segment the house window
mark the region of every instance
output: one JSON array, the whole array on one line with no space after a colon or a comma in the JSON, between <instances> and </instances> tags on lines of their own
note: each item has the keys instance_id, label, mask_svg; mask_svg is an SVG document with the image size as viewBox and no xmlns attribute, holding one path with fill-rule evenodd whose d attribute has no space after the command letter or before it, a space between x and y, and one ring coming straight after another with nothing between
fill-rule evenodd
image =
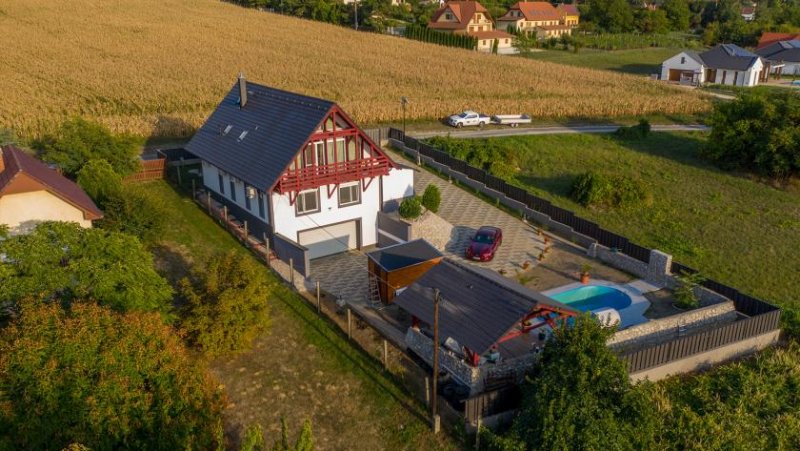
<instances>
[{"instance_id":1,"label":"house window","mask_svg":"<svg viewBox=\"0 0 800 451\"><path fill-rule=\"evenodd\" d=\"M343 207L360 203L360 184L358 183L339 187L339 207Z\"/></svg>"},{"instance_id":2,"label":"house window","mask_svg":"<svg viewBox=\"0 0 800 451\"><path fill-rule=\"evenodd\" d=\"M685 64L685 57L682 56L681 59L680 64L683 64L681 65Z\"/></svg>"},{"instance_id":3,"label":"house window","mask_svg":"<svg viewBox=\"0 0 800 451\"><path fill-rule=\"evenodd\" d=\"M312 190L301 192L298 194L296 202L296 214L301 215L313 213L320 211L319 190Z\"/></svg>"},{"instance_id":4,"label":"house window","mask_svg":"<svg viewBox=\"0 0 800 451\"><path fill-rule=\"evenodd\" d=\"M245 206L247 210L251 210L251 205L250 188L249 186L245 184L244 187Z\"/></svg>"},{"instance_id":5,"label":"house window","mask_svg":"<svg viewBox=\"0 0 800 451\"><path fill-rule=\"evenodd\" d=\"M218 175L219 189L220 193L224 195L225 194L225 190L223 176L220 172Z\"/></svg>"},{"instance_id":6,"label":"house window","mask_svg":"<svg viewBox=\"0 0 800 451\"><path fill-rule=\"evenodd\" d=\"M356 139L354 138L349 140L347 144L347 160L349 161L353 161L357 159Z\"/></svg>"},{"instance_id":7,"label":"house window","mask_svg":"<svg viewBox=\"0 0 800 451\"><path fill-rule=\"evenodd\" d=\"M314 147L310 144L304 149L303 156L303 167L308 167L314 165Z\"/></svg>"},{"instance_id":8,"label":"house window","mask_svg":"<svg viewBox=\"0 0 800 451\"><path fill-rule=\"evenodd\" d=\"M258 193L258 210L259 216L263 219L265 219L265 202L263 193L259 192Z\"/></svg>"},{"instance_id":9,"label":"house window","mask_svg":"<svg viewBox=\"0 0 800 451\"><path fill-rule=\"evenodd\" d=\"M236 189L234 180L231 178L229 184L230 182L231 199L234 201L238 200L237 199Z\"/></svg>"},{"instance_id":10,"label":"house window","mask_svg":"<svg viewBox=\"0 0 800 451\"><path fill-rule=\"evenodd\" d=\"M452 20L453 18L452 14L448 13L445 14L445 19L448 20Z\"/></svg>"},{"instance_id":11,"label":"house window","mask_svg":"<svg viewBox=\"0 0 800 451\"><path fill-rule=\"evenodd\" d=\"M325 152L324 143L320 142L316 142L318 143L315 143L316 151L316 161L318 166L321 166L326 164Z\"/></svg>"}]
</instances>

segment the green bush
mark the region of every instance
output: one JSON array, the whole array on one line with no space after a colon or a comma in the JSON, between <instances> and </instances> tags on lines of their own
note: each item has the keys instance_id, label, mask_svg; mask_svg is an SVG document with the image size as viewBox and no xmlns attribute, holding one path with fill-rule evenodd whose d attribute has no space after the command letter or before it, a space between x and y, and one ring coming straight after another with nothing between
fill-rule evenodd
<instances>
[{"instance_id":1,"label":"green bush","mask_svg":"<svg viewBox=\"0 0 800 451\"><path fill-rule=\"evenodd\" d=\"M79 118L75 118L64 123L55 134L46 136L35 144L36 149L41 151L41 156L44 161L55 163L60 166L66 175L74 178L80 169L90 160L99 159L107 161L116 172L122 176L128 175L138 169L139 163L137 159L139 151L139 141L133 137L113 135L105 126Z\"/></svg>"},{"instance_id":2,"label":"green bush","mask_svg":"<svg viewBox=\"0 0 800 451\"><path fill-rule=\"evenodd\" d=\"M208 355L218 355L225 352L238 351L249 347L254 339L266 330L269 324L269 308L267 303L273 288L265 276L264 269L253 260L232 252L213 257L204 269L195 271L191 279L185 277L180 283L181 292L186 301L180 325L186 330L189 341Z\"/></svg>"},{"instance_id":3,"label":"green bush","mask_svg":"<svg viewBox=\"0 0 800 451\"><path fill-rule=\"evenodd\" d=\"M572 199L584 206L589 207L606 208L627 207L639 204L646 204L652 201L652 196L646 184L640 180L621 175L611 175L590 171L576 176L570 195Z\"/></svg>"},{"instance_id":4,"label":"green bush","mask_svg":"<svg viewBox=\"0 0 800 451\"><path fill-rule=\"evenodd\" d=\"M645 138L649 135L651 128L649 121L645 119L640 119L638 124L636 125L625 127L625 126L618 128L615 132L616 136L622 139L641 139Z\"/></svg>"},{"instance_id":5,"label":"green bush","mask_svg":"<svg viewBox=\"0 0 800 451\"><path fill-rule=\"evenodd\" d=\"M422 205L418 196L415 196L404 199L399 206L399 214L402 218L409 219L415 219L419 217L422 213Z\"/></svg>"},{"instance_id":6,"label":"green bush","mask_svg":"<svg viewBox=\"0 0 800 451\"><path fill-rule=\"evenodd\" d=\"M107 161L99 159L94 159L87 162L77 173L77 184L102 208L109 199L118 196L122 188L122 177L114 171L112 167Z\"/></svg>"},{"instance_id":7,"label":"green bush","mask_svg":"<svg viewBox=\"0 0 800 451\"><path fill-rule=\"evenodd\" d=\"M438 187L430 183L426 188L423 194L421 201L422 205L427 209L434 213L438 212L439 207L441 202L441 193Z\"/></svg>"},{"instance_id":8,"label":"green bush","mask_svg":"<svg viewBox=\"0 0 800 451\"><path fill-rule=\"evenodd\" d=\"M100 222L100 226L105 229L136 235L144 244L151 244L159 240L167 226L168 206L163 198L156 195L151 191L143 189L137 185L124 185L122 189L110 192L110 196L101 204L104 211L104 217Z\"/></svg>"},{"instance_id":9,"label":"green bush","mask_svg":"<svg viewBox=\"0 0 800 451\"><path fill-rule=\"evenodd\" d=\"M690 274L686 273L683 273L676 276L678 284L674 291L674 295L676 300L676 306L683 309L693 309L699 307L700 300L695 293L695 289L706 279L699 273Z\"/></svg>"}]
</instances>

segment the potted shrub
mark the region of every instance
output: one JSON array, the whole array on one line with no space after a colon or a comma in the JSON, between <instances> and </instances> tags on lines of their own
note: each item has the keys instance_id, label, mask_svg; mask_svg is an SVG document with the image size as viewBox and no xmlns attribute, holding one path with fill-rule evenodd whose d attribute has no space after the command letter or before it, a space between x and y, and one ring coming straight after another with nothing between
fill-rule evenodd
<instances>
[{"instance_id":1,"label":"potted shrub","mask_svg":"<svg viewBox=\"0 0 800 451\"><path fill-rule=\"evenodd\" d=\"M591 265L585 264L581 267L580 276L580 282L583 284L588 284L590 280L590 272L592 269Z\"/></svg>"},{"instance_id":2,"label":"potted shrub","mask_svg":"<svg viewBox=\"0 0 800 451\"><path fill-rule=\"evenodd\" d=\"M675 307L682 310L687 310L699 307L700 301L695 292L695 288L699 286L705 279L700 273L689 274L687 273L683 273L676 275L677 285L674 291L674 296L676 300Z\"/></svg>"},{"instance_id":3,"label":"potted shrub","mask_svg":"<svg viewBox=\"0 0 800 451\"><path fill-rule=\"evenodd\" d=\"M402 201L399 207L399 215L403 218L412 220L418 218L422 213L422 206L419 198L415 196L406 198Z\"/></svg>"}]
</instances>

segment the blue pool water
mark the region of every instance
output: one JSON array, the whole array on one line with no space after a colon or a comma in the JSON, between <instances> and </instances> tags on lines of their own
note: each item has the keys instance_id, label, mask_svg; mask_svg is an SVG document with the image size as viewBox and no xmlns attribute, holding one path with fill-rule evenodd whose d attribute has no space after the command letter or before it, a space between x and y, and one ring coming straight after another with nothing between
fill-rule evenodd
<instances>
[{"instance_id":1,"label":"blue pool water","mask_svg":"<svg viewBox=\"0 0 800 451\"><path fill-rule=\"evenodd\" d=\"M631 298L623 292L614 288L606 286L589 285L576 288L549 296L553 299L581 311L589 311L604 308L613 308L619 311L631 305Z\"/></svg>"}]
</instances>

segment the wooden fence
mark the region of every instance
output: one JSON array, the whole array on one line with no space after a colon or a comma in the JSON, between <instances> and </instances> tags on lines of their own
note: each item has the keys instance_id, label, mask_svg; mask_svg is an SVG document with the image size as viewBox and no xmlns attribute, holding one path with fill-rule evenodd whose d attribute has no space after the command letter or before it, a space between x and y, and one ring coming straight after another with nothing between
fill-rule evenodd
<instances>
[{"instance_id":1,"label":"wooden fence","mask_svg":"<svg viewBox=\"0 0 800 451\"><path fill-rule=\"evenodd\" d=\"M166 158L156 158L158 159L142 160L141 162L141 166L140 170L126 177L124 181L138 182L164 179L165 174L166 162Z\"/></svg>"},{"instance_id":2,"label":"wooden fence","mask_svg":"<svg viewBox=\"0 0 800 451\"><path fill-rule=\"evenodd\" d=\"M479 418L485 418L497 414L517 409L521 404L521 390L519 386L511 386L505 388L484 392L470 398L465 401L464 413L467 423L471 424L475 424Z\"/></svg>"}]
</instances>

